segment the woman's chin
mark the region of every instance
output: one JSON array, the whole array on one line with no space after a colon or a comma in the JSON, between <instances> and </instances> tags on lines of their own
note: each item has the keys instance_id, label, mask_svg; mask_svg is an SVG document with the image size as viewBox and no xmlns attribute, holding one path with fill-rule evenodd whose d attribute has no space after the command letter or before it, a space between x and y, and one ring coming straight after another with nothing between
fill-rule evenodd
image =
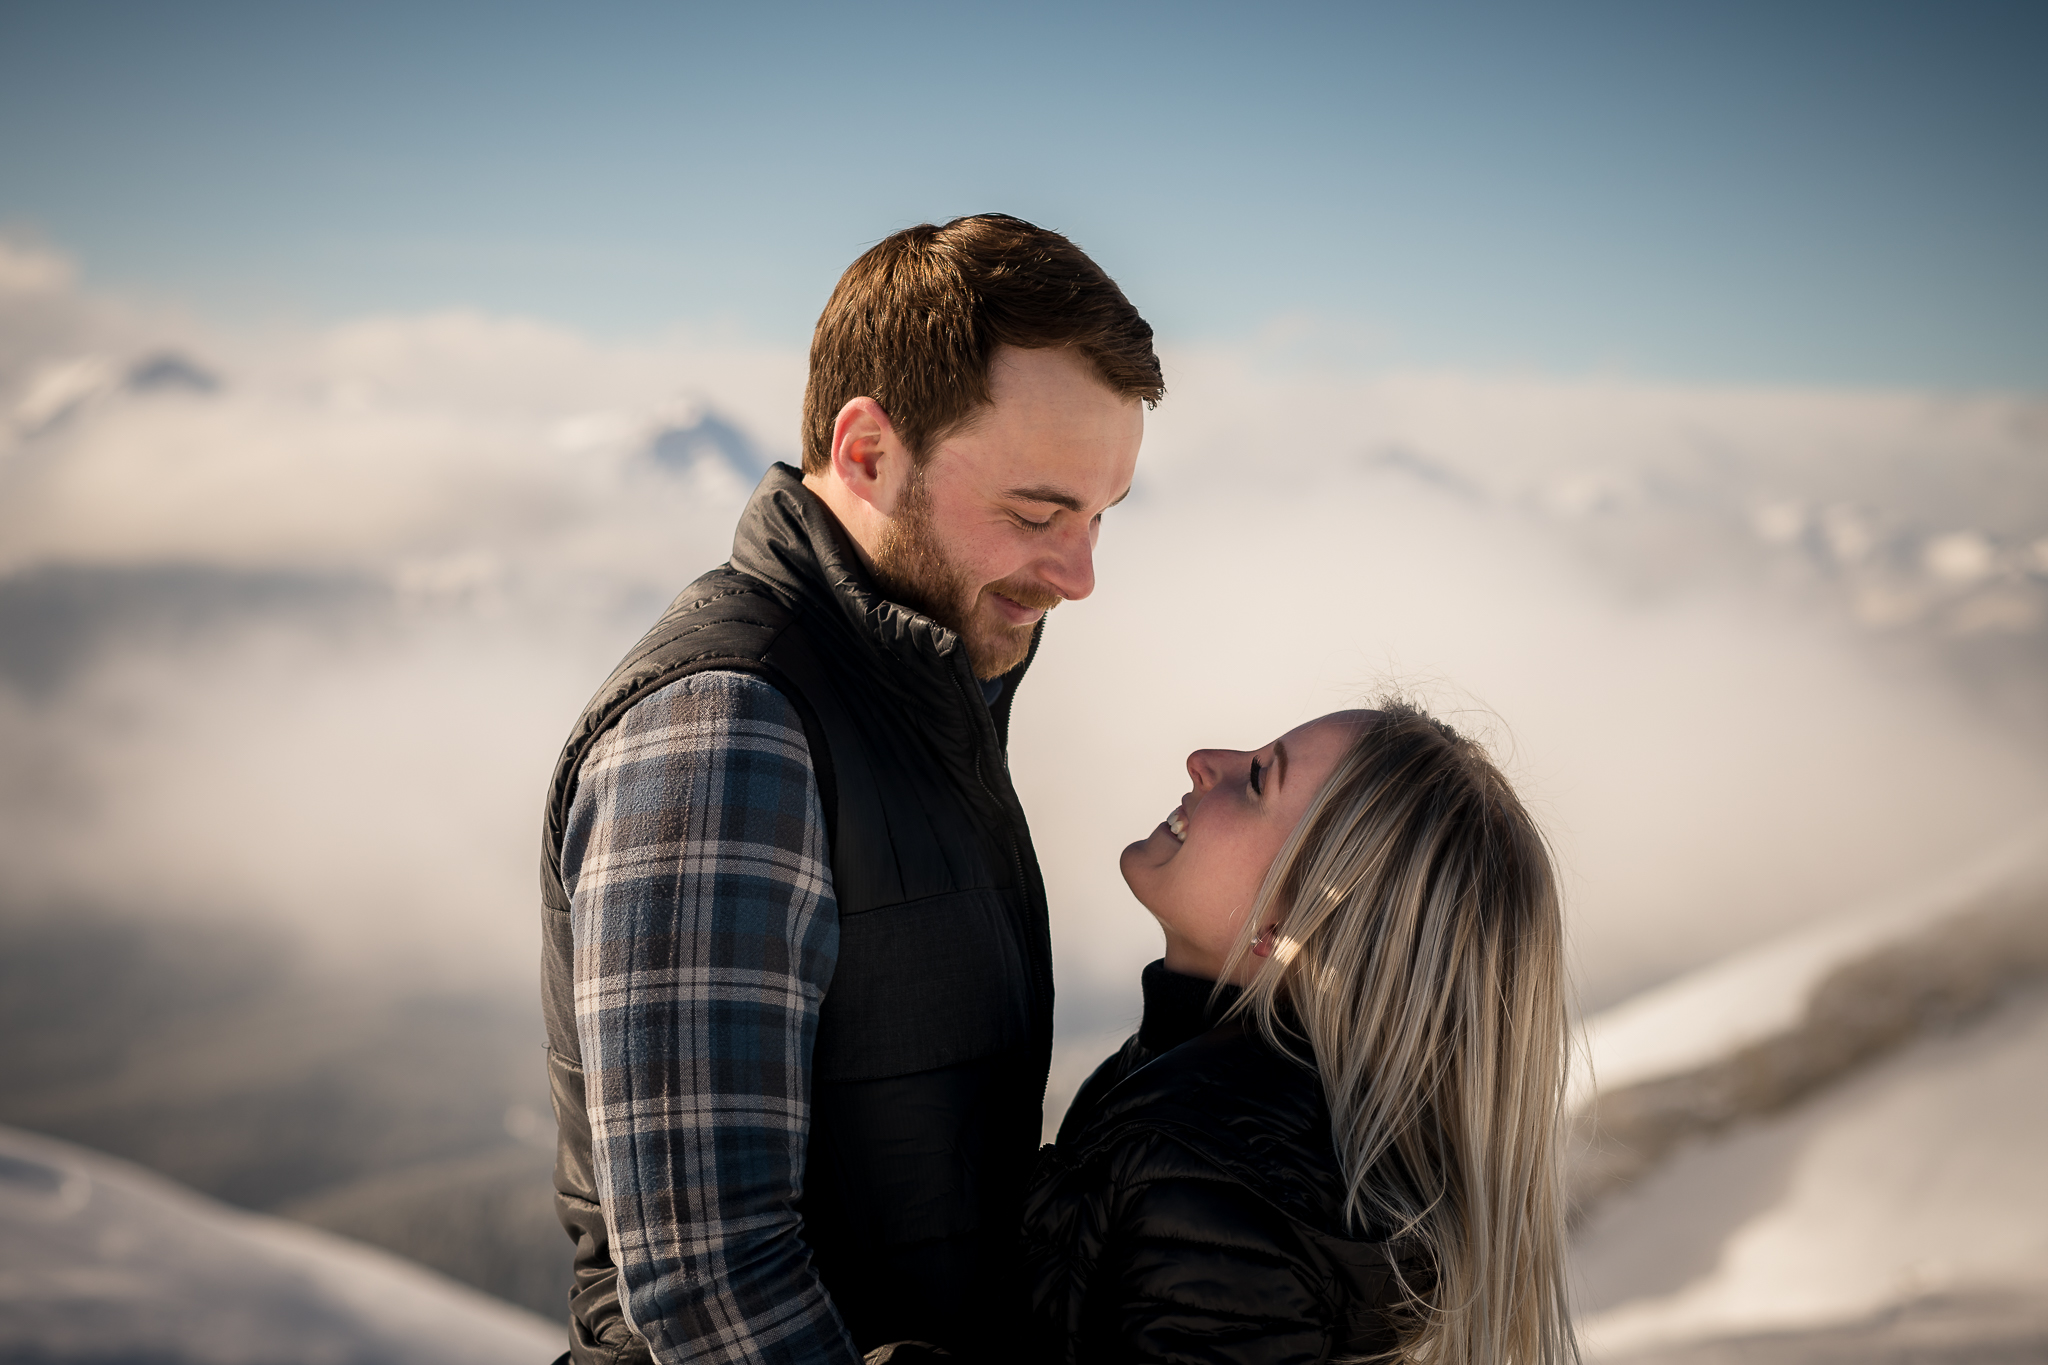
<instances>
[{"instance_id":1,"label":"woman's chin","mask_svg":"<svg viewBox=\"0 0 2048 1365\"><path fill-rule=\"evenodd\" d=\"M1127 885L1137 899L1149 908L1147 889L1153 875L1172 855L1158 846L1160 838L1177 845L1163 823L1153 836L1129 844L1122 852L1119 859L1119 869Z\"/></svg>"},{"instance_id":2,"label":"woman's chin","mask_svg":"<svg viewBox=\"0 0 2048 1365\"><path fill-rule=\"evenodd\" d=\"M1145 866L1158 866L1171 859L1180 848L1180 841L1175 838L1163 821L1146 837L1130 844L1125 848L1120 858L1120 863L1127 871L1135 859Z\"/></svg>"}]
</instances>

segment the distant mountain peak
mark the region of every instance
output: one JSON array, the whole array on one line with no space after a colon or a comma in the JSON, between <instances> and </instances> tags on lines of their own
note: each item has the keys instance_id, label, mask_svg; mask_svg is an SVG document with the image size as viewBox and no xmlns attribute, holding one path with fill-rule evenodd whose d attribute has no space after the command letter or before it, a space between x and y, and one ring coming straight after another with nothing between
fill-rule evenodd
<instances>
[{"instance_id":1,"label":"distant mountain peak","mask_svg":"<svg viewBox=\"0 0 2048 1365\"><path fill-rule=\"evenodd\" d=\"M212 393L220 390L221 382L218 376L184 356L172 351L160 351L145 356L135 362L127 372L123 387L131 391L142 392L169 390L181 390L198 393Z\"/></svg>"},{"instance_id":2,"label":"distant mountain peak","mask_svg":"<svg viewBox=\"0 0 2048 1365\"><path fill-rule=\"evenodd\" d=\"M752 481L765 472L768 463L748 435L708 406L693 404L673 414L668 421L656 428L647 445L648 456L661 467L678 472L690 470L708 456L718 459Z\"/></svg>"}]
</instances>

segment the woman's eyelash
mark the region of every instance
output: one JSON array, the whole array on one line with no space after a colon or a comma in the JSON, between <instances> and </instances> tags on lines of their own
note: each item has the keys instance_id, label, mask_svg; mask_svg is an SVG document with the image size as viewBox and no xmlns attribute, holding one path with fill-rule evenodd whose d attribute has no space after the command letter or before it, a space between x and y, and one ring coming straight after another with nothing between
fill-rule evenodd
<instances>
[{"instance_id":1,"label":"woman's eyelash","mask_svg":"<svg viewBox=\"0 0 2048 1365\"><path fill-rule=\"evenodd\" d=\"M1255 794L1262 794L1262 766L1255 758L1251 765L1249 779L1250 787Z\"/></svg>"}]
</instances>

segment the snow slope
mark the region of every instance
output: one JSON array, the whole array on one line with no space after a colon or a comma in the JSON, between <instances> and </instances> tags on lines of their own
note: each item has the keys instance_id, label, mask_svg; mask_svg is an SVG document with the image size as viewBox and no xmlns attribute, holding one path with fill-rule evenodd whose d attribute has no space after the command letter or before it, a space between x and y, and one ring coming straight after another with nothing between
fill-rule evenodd
<instances>
[{"instance_id":1,"label":"snow slope","mask_svg":"<svg viewBox=\"0 0 2048 1365\"><path fill-rule=\"evenodd\" d=\"M17 1130L0 1127L0 1359L58 1364L266 1365L285 1361L341 1365L505 1365L550 1362L565 1346L563 1329L397 1258L310 1228L229 1208L120 1161Z\"/></svg>"},{"instance_id":2,"label":"snow slope","mask_svg":"<svg viewBox=\"0 0 2048 1365\"><path fill-rule=\"evenodd\" d=\"M1798 933L1650 992L1588 1022L1597 1099L1582 1090L1584 1123L1597 1131L1576 1172L1583 1216L1574 1249L1583 1331L1595 1360L2037 1359L2048 1347L2048 1166L2040 1157L2048 1119L2048 826L1946 883L1871 913Z\"/></svg>"}]
</instances>

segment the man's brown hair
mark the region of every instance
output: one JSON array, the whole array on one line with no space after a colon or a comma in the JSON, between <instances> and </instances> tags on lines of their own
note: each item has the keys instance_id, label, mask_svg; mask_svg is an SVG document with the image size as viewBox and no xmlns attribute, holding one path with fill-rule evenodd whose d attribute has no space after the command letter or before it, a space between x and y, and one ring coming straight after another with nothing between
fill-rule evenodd
<instances>
[{"instance_id":1,"label":"man's brown hair","mask_svg":"<svg viewBox=\"0 0 2048 1365\"><path fill-rule=\"evenodd\" d=\"M923 462L936 442L990 401L989 366L999 345L1030 349L1070 346L1091 362L1102 381L1117 393L1155 405L1164 392L1162 372L1152 346L1153 330L1100 267L1066 237L1005 214L982 214L899 230L863 254L842 275L814 330L804 408L803 468L808 475L829 469L835 416L849 400L865 396L879 404L916 461Z\"/></svg>"}]
</instances>

